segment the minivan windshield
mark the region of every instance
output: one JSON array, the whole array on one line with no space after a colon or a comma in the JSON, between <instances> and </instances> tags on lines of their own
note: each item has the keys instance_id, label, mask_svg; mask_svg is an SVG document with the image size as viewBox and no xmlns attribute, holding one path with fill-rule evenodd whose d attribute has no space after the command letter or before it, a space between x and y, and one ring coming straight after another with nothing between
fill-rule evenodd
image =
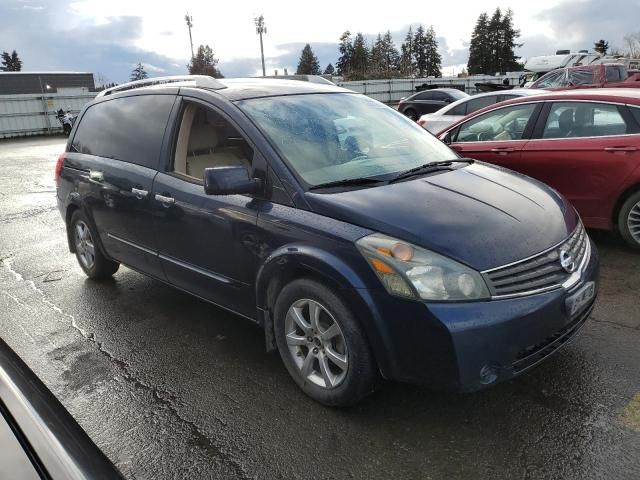
<instances>
[{"instance_id":1,"label":"minivan windshield","mask_svg":"<svg viewBox=\"0 0 640 480\"><path fill-rule=\"evenodd\" d=\"M239 102L239 106L257 125L269 139L292 169L311 187L327 183L346 180L367 178L385 180L393 178L394 174L428 163L456 159L457 155L444 144L403 115L379 102L363 95L347 93L331 93L327 94L308 94L250 99Z\"/></svg>"}]
</instances>

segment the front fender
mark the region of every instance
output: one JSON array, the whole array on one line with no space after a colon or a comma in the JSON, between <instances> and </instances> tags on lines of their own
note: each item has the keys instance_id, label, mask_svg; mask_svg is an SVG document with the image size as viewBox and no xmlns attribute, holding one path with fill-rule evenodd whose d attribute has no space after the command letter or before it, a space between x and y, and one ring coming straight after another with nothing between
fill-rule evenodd
<instances>
[{"instance_id":1,"label":"front fender","mask_svg":"<svg viewBox=\"0 0 640 480\"><path fill-rule=\"evenodd\" d=\"M295 243L282 246L271 253L259 268L256 280L256 291L257 307L266 309L271 308L268 289L271 283L280 279L286 279L297 272L305 271L327 279L332 285L341 289L366 288L360 274L343 260L334 254L320 248L300 243Z\"/></svg>"},{"instance_id":2,"label":"front fender","mask_svg":"<svg viewBox=\"0 0 640 480\"><path fill-rule=\"evenodd\" d=\"M271 351L276 349L274 337L272 311L279 291L288 283L298 278L310 275L325 281L327 285L336 289L353 313L368 341L380 370L385 377L392 368L390 364L397 354L395 346L388 341L391 336L388 331L388 326L369 290L380 282L355 247L351 253L346 249L337 249L342 256L308 244L295 243L283 246L273 251L263 263L258 272L256 282L256 301L259 317L262 321L265 332L267 350ZM346 259L352 258L353 262L349 263Z\"/></svg>"}]
</instances>

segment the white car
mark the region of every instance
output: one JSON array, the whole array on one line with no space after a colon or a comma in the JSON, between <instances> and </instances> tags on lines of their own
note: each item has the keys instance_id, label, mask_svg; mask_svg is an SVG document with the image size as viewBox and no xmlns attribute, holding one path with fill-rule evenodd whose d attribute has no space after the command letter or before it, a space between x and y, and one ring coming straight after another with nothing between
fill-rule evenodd
<instances>
[{"instance_id":1,"label":"white car","mask_svg":"<svg viewBox=\"0 0 640 480\"><path fill-rule=\"evenodd\" d=\"M480 109L496 103L519 97L539 94L547 92L545 90L535 89L513 89L499 91L485 92L461 99L450 104L433 113L422 115L417 123L432 133L436 134L464 117Z\"/></svg>"}]
</instances>

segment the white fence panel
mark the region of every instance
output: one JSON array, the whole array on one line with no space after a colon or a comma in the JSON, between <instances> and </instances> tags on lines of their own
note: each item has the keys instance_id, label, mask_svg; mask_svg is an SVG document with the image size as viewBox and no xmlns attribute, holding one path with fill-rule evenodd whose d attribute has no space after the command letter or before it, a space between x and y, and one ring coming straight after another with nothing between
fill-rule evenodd
<instances>
[{"instance_id":1,"label":"white fence panel","mask_svg":"<svg viewBox=\"0 0 640 480\"><path fill-rule=\"evenodd\" d=\"M519 82L520 73L515 72L502 76L478 75L460 78L456 77L426 78L410 78L379 80L371 80L338 82L338 85L343 87L366 95L388 104L393 104L399 102L402 97L406 97L416 92L416 87L424 85L433 85L441 87L449 87L458 88L470 94L479 93L475 83L485 83L502 84L506 81L509 85L518 86Z\"/></svg>"},{"instance_id":2,"label":"white fence panel","mask_svg":"<svg viewBox=\"0 0 640 480\"><path fill-rule=\"evenodd\" d=\"M76 115L87 103L95 98L96 92L75 92L69 91L42 95L38 94L4 95L0 95L0 138L5 138L29 135L48 134L61 132L62 128L56 117L57 109L69 110Z\"/></svg>"}]
</instances>

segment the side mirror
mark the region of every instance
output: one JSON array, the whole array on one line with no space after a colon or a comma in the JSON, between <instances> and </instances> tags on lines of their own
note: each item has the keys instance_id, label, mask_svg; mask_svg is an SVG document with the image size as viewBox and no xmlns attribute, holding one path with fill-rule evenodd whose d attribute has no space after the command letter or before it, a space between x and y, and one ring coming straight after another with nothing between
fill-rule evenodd
<instances>
[{"instance_id":1,"label":"side mirror","mask_svg":"<svg viewBox=\"0 0 640 480\"><path fill-rule=\"evenodd\" d=\"M440 140L447 145L449 145L452 143L451 138L451 132L447 132L446 134L440 137Z\"/></svg>"},{"instance_id":2,"label":"side mirror","mask_svg":"<svg viewBox=\"0 0 640 480\"><path fill-rule=\"evenodd\" d=\"M260 180L255 178L249 178L248 170L243 166L226 166L224 167L205 168L203 177L204 181L204 189L206 194L213 195L249 194L257 192L261 184Z\"/></svg>"}]
</instances>

